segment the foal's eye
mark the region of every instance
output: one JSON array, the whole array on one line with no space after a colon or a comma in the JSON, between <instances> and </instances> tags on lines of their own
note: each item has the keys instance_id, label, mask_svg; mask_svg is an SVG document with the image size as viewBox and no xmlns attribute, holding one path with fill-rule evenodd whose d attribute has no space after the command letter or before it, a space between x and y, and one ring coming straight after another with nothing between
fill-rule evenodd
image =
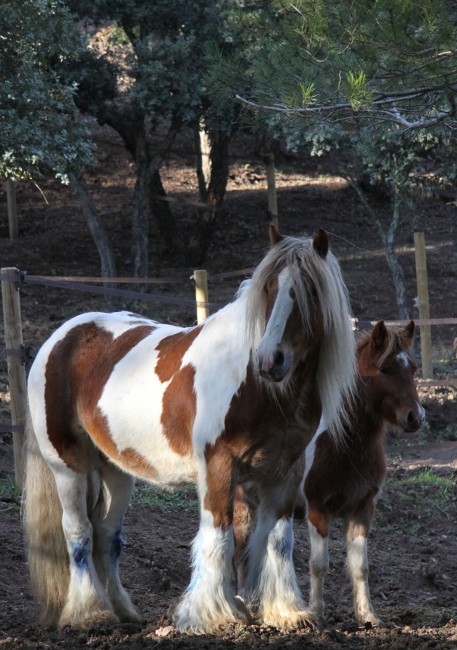
<instances>
[{"instance_id":1,"label":"foal's eye","mask_svg":"<svg viewBox=\"0 0 457 650\"><path fill-rule=\"evenodd\" d=\"M387 374L389 373L389 369L385 366L381 366L379 369L379 371L383 374Z\"/></svg>"}]
</instances>

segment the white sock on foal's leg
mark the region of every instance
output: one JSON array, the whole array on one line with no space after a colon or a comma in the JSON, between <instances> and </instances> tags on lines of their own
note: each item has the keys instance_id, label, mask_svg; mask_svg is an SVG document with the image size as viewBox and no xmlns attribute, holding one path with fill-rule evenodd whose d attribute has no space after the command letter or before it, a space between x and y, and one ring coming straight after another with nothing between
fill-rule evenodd
<instances>
[{"instance_id":1,"label":"white sock on foal's leg","mask_svg":"<svg viewBox=\"0 0 457 650\"><path fill-rule=\"evenodd\" d=\"M368 577L369 571L368 567L367 540L365 536L359 535L355 537L348 536L347 541L347 564L352 584L354 600L354 610L356 619L361 626L368 622L374 625L379 625L380 621L376 615L372 606L369 592Z\"/></svg>"},{"instance_id":2,"label":"white sock on foal's leg","mask_svg":"<svg viewBox=\"0 0 457 650\"><path fill-rule=\"evenodd\" d=\"M324 617L324 582L329 566L328 541L328 537L321 536L313 524L308 519L308 523L310 542L310 558L309 562L310 572L310 585L309 606L312 614L318 618Z\"/></svg>"}]
</instances>

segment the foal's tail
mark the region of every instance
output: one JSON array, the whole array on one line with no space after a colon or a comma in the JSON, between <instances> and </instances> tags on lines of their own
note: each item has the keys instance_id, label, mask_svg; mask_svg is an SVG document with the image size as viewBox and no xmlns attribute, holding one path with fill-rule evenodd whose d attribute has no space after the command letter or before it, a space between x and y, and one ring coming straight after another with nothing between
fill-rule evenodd
<instances>
[{"instance_id":1,"label":"foal's tail","mask_svg":"<svg viewBox=\"0 0 457 650\"><path fill-rule=\"evenodd\" d=\"M25 477L23 503L23 523L26 541L29 574L32 592L40 610L40 620L43 624L50 625L57 623L65 601L69 584L69 567L67 550L62 527L62 511L53 474L41 455L33 429L30 417L27 417L25 441Z\"/></svg>"}]
</instances>

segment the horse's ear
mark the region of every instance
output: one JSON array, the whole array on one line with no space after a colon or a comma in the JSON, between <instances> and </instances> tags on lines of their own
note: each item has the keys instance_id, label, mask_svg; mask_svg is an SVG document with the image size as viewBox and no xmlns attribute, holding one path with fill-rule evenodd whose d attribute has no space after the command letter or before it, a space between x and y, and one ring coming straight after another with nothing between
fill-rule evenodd
<instances>
[{"instance_id":1,"label":"horse's ear","mask_svg":"<svg viewBox=\"0 0 457 650\"><path fill-rule=\"evenodd\" d=\"M325 259L328 253L329 247L328 235L324 229L320 228L317 233L314 237L313 242L313 247L316 252L324 259Z\"/></svg>"},{"instance_id":2,"label":"horse's ear","mask_svg":"<svg viewBox=\"0 0 457 650\"><path fill-rule=\"evenodd\" d=\"M269 229L269 234L271 245L273 246L280 242L284 237L273 224L270 224Z\"/></svg>"},{"instance_id":3,"label":"horse's ear","mask_svg":"<svg viewBox=\"0 0 457 650\"><path fill-rule=\"evenodd\" d=\"M387 329L383 320L381 320L375 324L372 330L371 335L371 347L374 352L383 352L386 346L386 342L388 335Z\"/></svg>"},{"instance_id":4,"label":"horse's ear","mask_svg":"<svg viewBox=\"0 0 457 650\"><path fill-rule=\"evenodd\" d=\"M414 338L415 332L415 323L412 319L404 328L404 332L405 334L404 338L406 339L408 348L412 343Z\"/></svg>"}]
</instances>

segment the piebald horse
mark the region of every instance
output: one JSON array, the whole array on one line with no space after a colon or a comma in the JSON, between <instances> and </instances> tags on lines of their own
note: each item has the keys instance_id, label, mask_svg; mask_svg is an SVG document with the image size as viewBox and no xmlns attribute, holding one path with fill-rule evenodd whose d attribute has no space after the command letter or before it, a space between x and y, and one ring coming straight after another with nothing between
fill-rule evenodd
<instances>
[{"instance_id":1,"label":"piebald horse","mask_svg":"<svg viewBox=\"0 0 457 650\"><path fill-rule=\"evenodd\" d=\"M344 444L335 444L335 437L328 431L324 418L306 450L306 464L300 496L305 499L311 546L310 561L310 591L309 608L317 620L324 614L323 586L329 563L328 550L328 538L331 521L340 517L345 523L347 551L347 565L353 590L354 611L356 620L361 626L381 624L371 604L368 581L367 537L375 509L375 501L386 475L385 438L389 427L398 427L407 432L417 431L424 420L425 412L420 404L414 379L417 368L412 349L415 325L413 320L404 327L388 328L380 320L370 332L364 332L357 340L357 359L358 377L352 410L348 410L348 417L342 428Z\"/></svg>"},{"instance_id":2,"label":"piebald horse","mask_svg":"<svg viewBox=\"0 0 457 650\"><path fill-rule=\"evenodd\" d=\"M119 559L123 543L121 524L132 495L135 476L161 485L196 481L200 504L200 527L192 544L192 577L173 614L179 630L197 633L215 632L221 625L255 616L265 623L285 629L312 621L298 588L292 557L292 513L298 486L288 469L304 451L306 437L315 432L322 412L335 436L355 381L354 345L346 287L324 230L311 237L285 237L272 227L269 234L273 244L250 278L242 284L234 300L196 326L186 328L160 323L129 312L81 314L63 323L38 351L28 377L29 423L27 437L24 521L31 585L45 623L85 628L109 622L139 620L139 615L119 580ZM261 515L253 535L250 568L242 599L236 594L233 566L234 545L233 518L235 487L249 481L258 485Z\"/></svg>"}]
</instances>

